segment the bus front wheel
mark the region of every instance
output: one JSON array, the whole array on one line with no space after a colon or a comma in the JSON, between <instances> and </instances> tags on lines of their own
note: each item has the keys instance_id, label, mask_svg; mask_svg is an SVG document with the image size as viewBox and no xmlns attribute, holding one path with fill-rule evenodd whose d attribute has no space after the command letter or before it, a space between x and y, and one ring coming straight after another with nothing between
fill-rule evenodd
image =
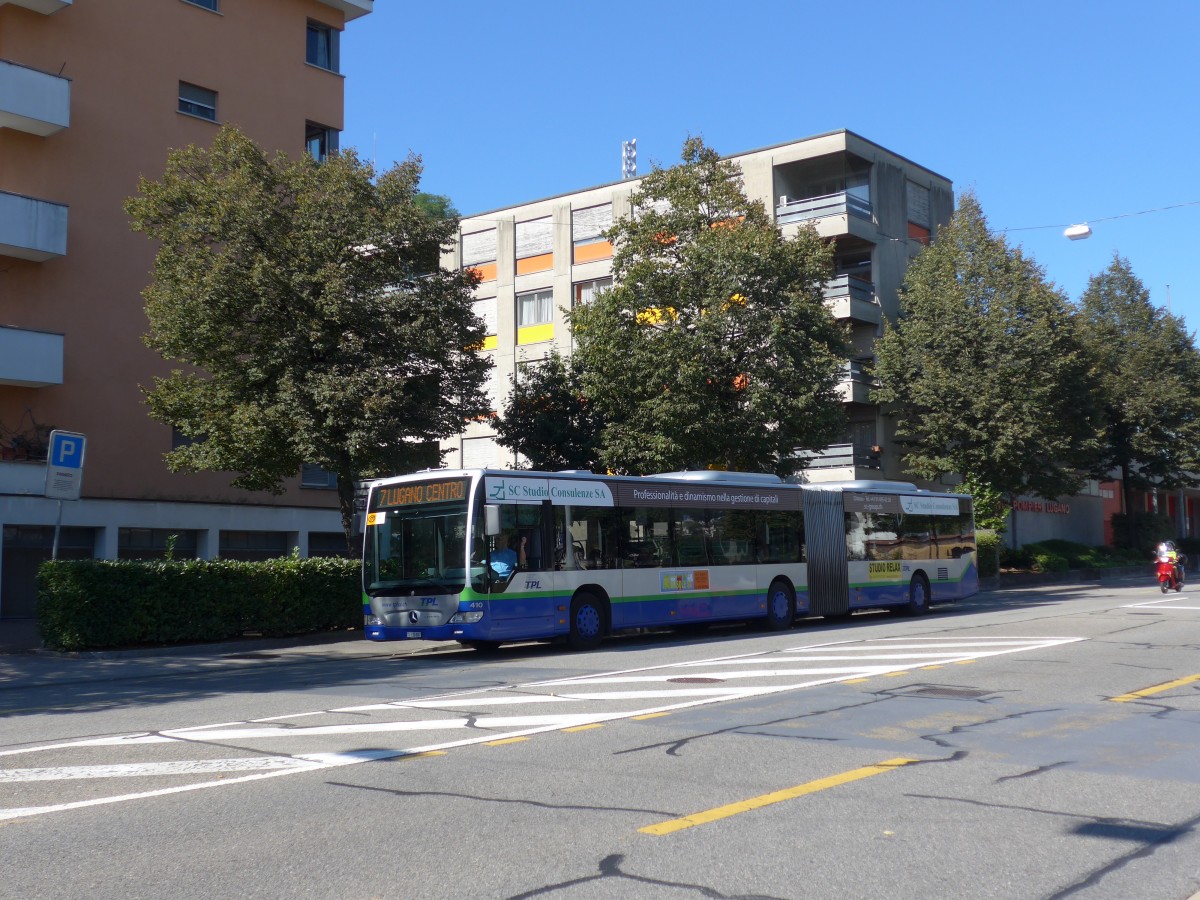
<instances>
[{"instance_id":1,"label":"bus front wheel","mask_svg":"<svg viewBox=\"0 0 1200 900\"><path fill-rule=\"evenodd\" d=\"M767 596L767 615L765 619L765 628L770 631L778 631L787 629L792 627L795 617L795 596L790 586L781 579L777 579L771 583Z\"/></svg>"},{"instance_id":2,"label":"bus front wheel","mask_svg":"<svg viewBox=\"0 0 1200 900\"><path fill-rule=\"evenodd\" d=\"M571 648L577 650L589 650L598 647L605 633L606 613L606 605L598 598L588 592L581 592L571 601L568 643Z\"/></svg>"},{"instance_id":3,"label":"bus front wheel","mask_svg":"<svg viewBox=\"0 0 1200 900\"><path fill-rule=\"evenodd\" d=\"M918 616L923 615L929 611L930 601L930 587L926 576L918 571L913 577L910 583L908 603L902 609L905 615L912 616Z\"/></svg>"}]
</instances>

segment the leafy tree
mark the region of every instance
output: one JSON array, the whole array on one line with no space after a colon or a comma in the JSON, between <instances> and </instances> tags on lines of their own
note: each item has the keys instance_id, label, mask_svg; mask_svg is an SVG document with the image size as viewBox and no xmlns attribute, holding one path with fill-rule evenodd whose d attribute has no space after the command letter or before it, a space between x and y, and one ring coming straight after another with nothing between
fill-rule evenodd
<instances>
[{"instance_id":1,"label":"leafy tree","mask_svg":"<svg viewBox=\"0 0 1200 900\"><path fill-rule=\"evenodd\" d=\"M1104 475L1116 469L1121 472L1125 511L1133 512L1132 491L1200 485L1200 402L1195 386L1200 383L1200 356L1181 319L1151 305L1149 292L1134 274L1127 259L1116 254L1106 271L1092 276L1080 300L1081 332L1094 362L1109 432L1098 473Z\"/></svg>"},{"instance_id":2,"label":"leafy tree","mask_svg":"<svg viewBox=\"0 0 1200 900\"><path fill-rule=\"evenodd\" d=\"M235 471L234 486L281 494L283 479L296 475L303 463L315 463L336 474L342 519L349 546L355 478L412 470L438 462L437 439L460 432L464 419L487 410L480 387L491 363L474 349L482 345L485 328L472 309L473 274L430 268L430 261L453 240L458 225L449 205L419 199L420 160L411 158L378 175L350 150L318 162L306 154L293 161L281 154L271 159L237 129L223 128L209 150L193 146L171 153L161 180L140 180L138 194L125 203L134 227L159 243L151 284L144 292L149 325L146 343L164 357L185 365L144 391L152 417L175 427L192 442L166 455L172 471Z\"/></svg>"},{"instance_id":3,"label":"leafy tree","mask_svg":"<svg viewBox=\"0 0 1200 900\"><path fill-rule=\"evenodd\" d=\"M1094 467L1100 443L1100 428L1088 358L1078 338L1072 308L1064 296L1044 279L1043 271L1020 251L990 232L977 199L970 193L963 195L951 221L913 261L906 274L899 320L887 326L875 346L878 384L873 396L894 415L907 470L929 480L957 472L975 483L987 485L1011 499L1026 493L1052 498L1077 491Z\"/></svg>"},{"instance_id":4,"label":"leafy tree","mask_svg":"<svg viewBox=\"0 0 1200 900\"><path fill-rule=\"evenodd\" d=\"M601 445L601 462L614 471L638 473L710 466L789 473L801 466L795 450L823 448L843 433L843 415L836 388L844 356L844 333L825 307L821 290L831 268L831 248L808 227L786 240L761 204L746 199L739 170L695 137L684 142L681 165L649 173L631 197L633 215L617 220L607 235L615 244L613 288L569 313L583 373L584 392L606 423Z\"/></svg>"},{"instance_id":5,"label":"leafy tree","mask_svg":"<svg viewBox=\"0 0 1200 900\"><path fill-rule=\"evenodd\" d=\"M973 512L975 523L978 528L987 529L1002 535L1007 529L1009 505L1004 495L992 486L968 475L953 489L955 493L971 495Z\"/></svg>"},{"instance_id":6,"label":"leafy tree","mask_svg":"<svg viewBox=\"0 0 1200 900\"><path fill-rule=\"evenodd\" d=\"M565 358L556 351L539 364L526 364L519 379L514 377L512 388L501 415L494 423L498 443L523 455L532 469L544 470L573 469L590 469L598 464L602 421L593 404L583 395L581 362L576 357Z\"/></svg>"}]
</instances>

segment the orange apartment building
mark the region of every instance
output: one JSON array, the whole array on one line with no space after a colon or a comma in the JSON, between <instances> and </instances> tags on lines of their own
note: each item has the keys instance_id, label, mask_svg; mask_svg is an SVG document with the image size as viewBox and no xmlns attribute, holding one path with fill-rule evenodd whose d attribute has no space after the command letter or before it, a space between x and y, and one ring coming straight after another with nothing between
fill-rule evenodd
<instances>
[{"instance_id":1,"label":"orange apartment building","mask_svg":"<svg viewBox=\"0 0 1200 900\"><path fill-rule=\"evenodd\" d=\"M371 0L0 0L0 527L0 619L34 616L36 566L50 555L60 503L44 498L46 435L51 428L82 433L88 439L80 500L62 502L59 557L125 558L159 556L173 535L177 556L255 559L286 554L317 555L344 552L340 521L327 472L305 469L280 497L234 489L220 472L186 476L169 473L162 457L173 446L171 429L148 418L140 389L171 367L141 343L147 324L140 292L148 283L155 248L145 236L131 231L121 203L136 192L139 176L160 177L169 149L210 143L221 124L235 124L266 149L321 156L335 149L343 123L344 85L339 70L339 37L348 22L372 12Z\"/></svg>"}]
</instances>

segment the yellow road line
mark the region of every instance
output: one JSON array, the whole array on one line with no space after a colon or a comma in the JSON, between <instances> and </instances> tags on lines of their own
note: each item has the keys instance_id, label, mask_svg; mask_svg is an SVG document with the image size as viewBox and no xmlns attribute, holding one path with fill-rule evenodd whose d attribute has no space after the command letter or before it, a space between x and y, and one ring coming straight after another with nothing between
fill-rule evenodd
<instances>
[{"instance_id":1,"label":"yellow road line","mask_svg":"<svg viewBox=\"0 0 1200 900\"><path fill-rule=\"evenodd\" d=\"M669 715L667 712L657 712L631 717L635 721L641 721Z\"/></svg>"},{"instance_id":2,"label":"yellow road line","mask_svg":"<svg viewBox=\"0 0 1200 900\"><path fill-rule=\"evenodd\" d=\"M1146 697L1194 682L1200 681L1200 673L1133 692L1109 698L1113 702L1127 702Z\"/></svg>"},{"instance_id":3,"label":"yellow road line","mask_svg":"<svg viewBox=\"0 0 1200 900\"><path fill-rule=\"evenodd\" d=\"M867 678L857 678L853 679L848 679L841 683L845 684L858 684L866 682L870 680Z\"/></svg>"},{"instance_id":4,"label":"yellow road line","mask_svg":"<svg viewBox=\"0 0 1200 900\"><path fill-rule=\"evenodd\" d=\"M909 758L894 758L872 766L864 767L746 800L641 828L639 832L654 835L665 835L698 825L705 824L745 812L880 774L917 761Z\"/></svg>"},{"instance_id":5,"label":"yellow road line","mask_svg":"<svg viewBox=\"0 0 1200 900\"><path fill-rule=\"evenodd\" d=\"M525 736L517 736L519 737L514 737L485 742L484 743L485 746L498 746L530 740Z\"/></svg>"},{"instance_id":6,"label":"yellow road line","mask_svg":"<svg viewBox=\"0 0 1200 900\"><path fill-rule=\"evenodd\" d=\"M604 727L604 723L592 723L583 725L570 727L562 729L564 732L569 733L579 732Z\"/></svg>"}]
</instances>

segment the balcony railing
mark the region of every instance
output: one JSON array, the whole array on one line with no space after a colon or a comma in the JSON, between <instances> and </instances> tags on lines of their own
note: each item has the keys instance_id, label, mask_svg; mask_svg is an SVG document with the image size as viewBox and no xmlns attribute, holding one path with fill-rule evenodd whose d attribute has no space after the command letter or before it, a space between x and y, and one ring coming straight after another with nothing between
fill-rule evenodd
<instances>
[{"instance_id":1,"label":"balcony railing","mask_svg":"<svg viewBox=\"0 0 1200 900\"><path fill-rule=\"evenodd\" d=\"M876 381L867 371L868 362L857 360L850 360L843 364L841 376L839 380L838 388L844 402L867 404L871 402L870 395L871 389L876 385Z\"/></svg>"},{"instance_id":2,"label":"balcony railing","mask_svg":"<svg viewBox=\"0 0 1200 900\"><path fill-rule=\"evenodd\" d=\"M824 196L801 199L790 198L782 196L776 208L776 219L778 224L785 224L830 216L845 215L853 215L870 221L872 217L872 208L869 200L842 191Z\"/></svg>"},{"instance_id":3,"label":"balcony railing","mask_svg":"<svg viewBox=\"0 0 1200 900\"><path fill-rule=\"evenodd\" d=\"M807 469L843 468L853 467L879 469L881 464L877 455L865 450L857 449L850 443L832 444L820 451L797 451L796 456L808 460Z\"/></svg>"},{"instance_id":4,"label":"balcony railing","mask_svg":"<svg viewBox=\"0 0 1200 900\"><path fill-rule=\"evenodd\" d=\"M862 321L877 325L882 321L882 312L872 282L852 275L841 275L825 283L824 297L835 318Z\"/></svg>"},{"instance_id":5,"label":"balcony railing","mask_svg":"<svg viewBox=\"0 0 1200 900\"><path fill-rule=\"evenodd\" d=\"M64 336L59 334L4 326L0 326L0 384L27 387L43 387L63 384L63 356Z\"/></svg>"},{"instance_id":6,"label":"balcony railing","mask_svg":"<svg viewBox=\"0 0 1200 900\"><path fill-rule=\"evenodd\" d=\"M40 262L66 255L68 206L12 193L0 191L0 255Z\"/></svg>"},{"instance_id":7,"label":"balcony railing","mask_svg":"<svg viewBox=\"0 0 1200 900\"><path fill-rule=\"evenodd\" d=\"M69 123L70 95L70 81L65 78L4 60L0 60L0 127L5 127L41 136L48 136L67 127Z\"/></svg>"}]
</instances>

